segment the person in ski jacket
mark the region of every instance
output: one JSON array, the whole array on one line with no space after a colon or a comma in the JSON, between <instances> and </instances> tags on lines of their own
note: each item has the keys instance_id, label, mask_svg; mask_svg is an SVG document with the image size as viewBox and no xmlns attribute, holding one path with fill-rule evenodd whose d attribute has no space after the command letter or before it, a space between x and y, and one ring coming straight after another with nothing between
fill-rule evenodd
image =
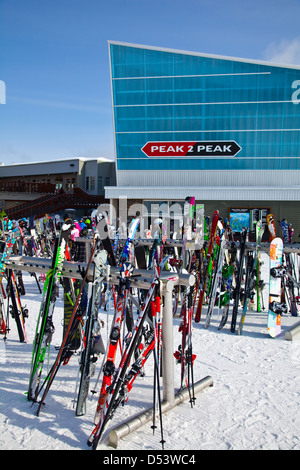
<instances>
[{"instance_id":1,"label":"person in ski jacket","mask_svg":"<svg viewBox=\"0 0 300 470\"><path fill-rule=\"evenodd\" d=\"M71 233L71 239L73 242L80 236L80 232L78 228L74 225L72 228Z\"/></svg>"},{"instance_id":2,"label":"person in ski jacket","mask_svg":"<svg viewBox=\"0 0 300 470\"><path fill-rule=\"evenodd\" d=\"M74 224L75 226L79 232L80 235L81 228L78 222L76 220Z\"/></svg>"},{"instance_id":3,"label":"person in ski jacket","mask_svg":"<svg viewBox=\"0 0 300 470\"><path fill-rule=\"evenodd\" d=\"M85 227L86 227L86 225L83 220L82 217L79 221L79 225L81 230Z\"/></svg>"},{"instance_id":4,"label":"person in ski jacket","mask_svg":"<svg viewBox=\"0 0 300 470\"><path fill-rule=\"evenodd\" d=\"M88 235L88 230L86 226L84 228L83 226L80 233L80 237L87 237Z\"/></svg>"},{"instance_id":5,"label":"person in ski jacket","mask_svg":"<svg viewBox=\"0 0 300 470\"><path fill-rule=\"evenodd\" d=\"M3 221L4 229L5 230L11 230L12 228L12 223L10 219L7 218L9 217L5 217Z\"/></svg>"},{"instance_id":6,"label":"person in ski jacket","mask_svg":"<svg viewBox=\"0 0 300 470\"><path fill-rule=\"evenodd\" d=\"M86 226L88 229L92 229L92 224L90 219L88 217L85 221Z\"/></svg>"}]
</instances>

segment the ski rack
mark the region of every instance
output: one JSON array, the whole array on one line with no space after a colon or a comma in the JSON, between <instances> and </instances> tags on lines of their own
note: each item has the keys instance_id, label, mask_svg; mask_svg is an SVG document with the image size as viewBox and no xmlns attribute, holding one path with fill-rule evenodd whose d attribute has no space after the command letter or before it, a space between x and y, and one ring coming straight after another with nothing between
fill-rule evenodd
<instances>
[{"instance_id":1,"label":"ski rack","mask_svg":"<svg viewBox=\"0 0 300 470\"><path fill-rule=\"evenodd\" d=\"M172 293L175 286L193 286L196 280L194 275L182 273L175 273L167 271L162 271L159 277L161 288L162 307L163 311L162 322L162 378L163 394L162 413L168 411L189 398L189 392L187 388L175 392L174 377L174 366L173 323L173 316ZM17 269L25 271L46 274L51 266L51 259L23 256L11 256L7 263L7 268L12 269ZM119 438L123 437L152 419L153 407L150 409L141 413L120 426L115 428L110 431L109 444L116 448ZM149 270L135 269L135 276L131 282L131 286L143 289L149 289L153 280L154 274L154 270ZM83 263L64 261L61 276L82 279L80 271L84 271L87 267L87 263ZM195 394L207 387L213 385L213 381L211 377L207 376L194 384L194 392ZM120 268L110 266L110 283L117 285L119 282ZM88 274L88 278L92 279L93 269L93 263L91 263L90 270Z\"/></svg>"},{"instance_id":2,"label":"ski rack","mask_svg":"<svg viewBox=\"0 0 300 470\"><path fill-rule=\"evenodd\" d=\"M288 253L300 253L300 243L293 243L289 244L284 244L283 252ZM186 250L197 250L203 248L203 240L196 242L193 240L186 240ZM184 240L166 239L163 245L167 248L170 247L182 247L184 243ZM132 240L133 245L137 245L152 246L153 242L153 239L138 239L136 240ZM270 242L262 242L260 245L260 251L269 252L270 248ZM247 241L246 244L246 251L255 251L256 243ZM230 248L232 243L235 243L238 249L240 248L240 241L228 241L225 247L225 250Z\"/></svg>"},{"instance_id":3,"label":"ski rack","mask_svg":"<svg viewBox=\"0 0 300 470\"><path fill-rule=\"evenodd\" d=\"M193 286L195 282L195 276L190 274L162 271L160 276L161 290L161 295L163 303L162 334L162 376L163 394L162 413L167 412L190 397L187 388L175 392L174 382L173 329L172 293L175 286ZM116 448L120 439L150 421L153 415L152 406L151 409L142 412L124 423L115 427L109 431L109 445ZM25 256L11 256L6 263L8 269L16 269L31 272L46 274L51 266L51 259ZM64 261L61 276L82 279L82 273L87 269L87 263ZM139 277L134 277L131 282L132 287L146 289L150 287L154 274L154 270L135 269L135 273ZM213 386L213 378L208 375L194 384L194 393L198 393L207 387ZM119 281L119 267L110 266L110 283L118 285ZM295 253L300 254L300 244L285 244L283 251L287 253ZM196 243L189 239L186 243L186 250L193 250L202 248L202 243ZM183 246L183 240L175 240L171 239L164 242L165 247L174 246L179 247ZM141 239L132 241L135 244L152 245L154 239ZM259 250L269 253L270 243L262 243ZM255 243L246 242L246 251L255 251ZM93 262L91 264L88 274L88 280L93 278ZM230 248L232 242L228 242L226 248ZM240 245L237 240L236 244L238 250ZM89 242L88 237L85 242Z\"/></svg>"},{"instance_id":4,"label":"ski rack","mask_svg":"<svg viewBox=\"0 0 300 470\"><path fill-rule=\"evenodd\" d=\"M298 243L294 243L290 244L284 244L283 251L285 253L295 253L300 254L300 244ZM268 242L262 242L260 245L259 250L265 252L269 253L270 249L270 243ZM246 245L246 251L255 251L256 242L247 242ZM239 242L234 242L237 243L237 247L239 248Z\"/></svg>"}]
</instances>

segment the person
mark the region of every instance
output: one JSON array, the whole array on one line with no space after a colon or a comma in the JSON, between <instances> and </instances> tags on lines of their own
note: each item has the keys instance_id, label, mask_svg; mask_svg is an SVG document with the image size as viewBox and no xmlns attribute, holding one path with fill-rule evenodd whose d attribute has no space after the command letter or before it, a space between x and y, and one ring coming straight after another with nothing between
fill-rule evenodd
<instances>
[{"instance_id":1,"label":"person","mask_svg":"<svg viewBox=\"0 0 300 470\"><path fill-rule=\"evenodd\" d=\"M82 227L82 228L80 232L80 237L87 237L88 235L88 230L86 226Z\"/></svg>"},{"instance_id":2,"label":"person","mask_svg":"<svg viewBox=\"0 0 300 470\"><path fill-rule=\"evenodd\" d=\"M9 217L5 217L3 220L4 230L11 230L12 228L12 223L10 219L7 218Z\"/></svg>"},{"instance_id":3,"label":"person","mask_svg":"<svg viewBox=\"0 0 300 470\"><path fill-rule=\"evenodd\" d=\"M56 229L58 229L58 231L61 227L61 219L59 214L55 214L55 217L54 215Z\"/></svg>"},{"instance_id":4,"label":"person","mask_svg":"<svg viewBox=\"0 0 300 470\"><path fill-rule=\"evenodd\" d=\"M73 243L80 235L80 232L76 226L75 223L72 227L71 234L71 239Z\"/></svg>"},{"instance_id":5,"label":"person","mask_svg":"<svg viewBox=\"0 0 300 470\"><path fill-rule=\"evenodd\" d=\"M79 224L81 231L85 226L86 228L86 225L83 220L84 219L80 218L79 223Z\"/></svg>"},{"instance_id":6,"label":"person","mask_svg":"<svg viewBox=\"0 0 300 470\"><path fill-rule=\"evenodd\" d=\"M86 218L85 221L86 227L89 229L93 228L92 227L91 220L88 218Z\"/></svg>"},{"instance_id":7,"label":"person","mask_svg":"<svg viewBox=\"0 0 300 470\"><path fill-rule=\"evenodd\" d=\"M78 229L80 235L81 228L77 220L75 220L74 224L77 229Z\"/></svg>"}]
</instances>

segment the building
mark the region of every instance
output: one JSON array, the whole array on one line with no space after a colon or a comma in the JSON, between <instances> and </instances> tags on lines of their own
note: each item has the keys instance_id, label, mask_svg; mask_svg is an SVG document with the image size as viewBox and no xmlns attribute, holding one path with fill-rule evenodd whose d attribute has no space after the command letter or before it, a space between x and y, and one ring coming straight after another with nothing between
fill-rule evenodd
<instances>
[{"instance_id":1,"label":"building","mask_svg":"<svg viewBox=\"0 0 300 470\"><path fill-rule=\"evenodd\" d=\"M259 214L264 217L269 210L273 213L276 221L285 218L294 225L296 241L300 232L300 66L284 66L265 62L174 50L109 41L109 49L114 125L115 152L117 168L117 185L106 188L106 198L111 199L117 217L121 205L127 204L127 210L135 203L141 203L144 223L151 216L161 215L160 206L163 202L163 211L166 215L174 203L181 205L187 196L195 196L197 203L204 204L205 215L211 216L215 209L220 210L220 215L239 222L239 217L246 217L250 224Z\"/></svg>"},{"instance_id":2,"label":"building","mask_svg":"<svg viewBox=\"0 0 300 470\"><path fill-rule=\"evenodd\" d=\"M38 204L39 200L48 200L59 195L65 194L65 202L72 206L73 199L72 195L76 196L76 202L80 207L80 196L84 199L92 201L105 201L105 195L104 187L116 184L115 162L104 158L93 159L81 158L71 158L58 160L29 163L5 165L0 165L0 198L1 208L7 212L25 204L29 207L32 204ZM57 199L57 210L59 210L59 200Z\"/></svg>"}]
</instances>

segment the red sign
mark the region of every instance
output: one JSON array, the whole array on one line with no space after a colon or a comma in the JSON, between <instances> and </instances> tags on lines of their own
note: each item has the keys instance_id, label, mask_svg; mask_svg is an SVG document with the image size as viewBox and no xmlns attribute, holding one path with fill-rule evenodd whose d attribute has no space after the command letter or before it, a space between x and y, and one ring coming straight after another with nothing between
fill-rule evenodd
<instances>
[{"instance_id":1,"label":"red sign","mask_svg":"<svg viewBox=\"0 0 300 470\"><path fill-rule=\"evenodd\" d=\"M234 141L212 141L188 142L182 141L180 142L148 142L140 149L149 157L171 157L200 156L204 157L213 156L235 156L242 148Z\"/></svg>"}]
</instances>

